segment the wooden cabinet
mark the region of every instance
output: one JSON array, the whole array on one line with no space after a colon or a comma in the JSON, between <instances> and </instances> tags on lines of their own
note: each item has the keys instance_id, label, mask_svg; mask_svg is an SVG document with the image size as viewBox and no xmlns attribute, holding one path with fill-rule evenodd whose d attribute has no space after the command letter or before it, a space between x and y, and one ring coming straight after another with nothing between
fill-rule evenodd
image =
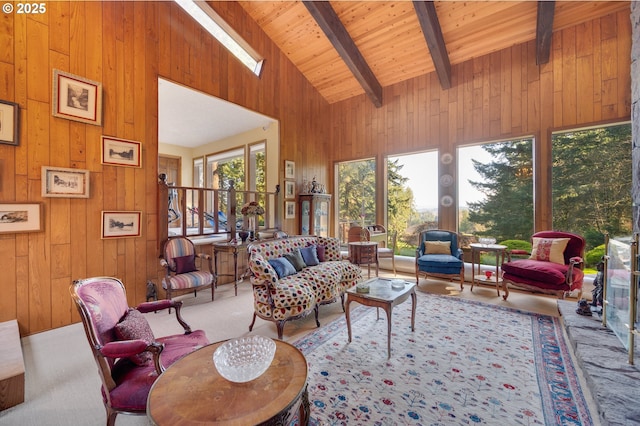
<instances>
[{"instance_id":1,"label":"wooden cabinet","mask_svg":"<svg viewBox=\"0 0 640 426\"><path fill-rule=\"evenodd\" d=\"M300 212L300 231L301 235L313 235L325 237L329 236L330 216L330 208L331 194L299 194Z\"/></svg>"}]
</instances>

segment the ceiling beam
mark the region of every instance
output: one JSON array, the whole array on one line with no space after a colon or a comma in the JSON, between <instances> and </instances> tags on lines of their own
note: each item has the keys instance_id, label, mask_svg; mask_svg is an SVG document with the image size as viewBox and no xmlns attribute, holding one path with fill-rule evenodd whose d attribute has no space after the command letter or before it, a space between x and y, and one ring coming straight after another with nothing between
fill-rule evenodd
<instances>
[{"instance_id":1,"label":"ceiling beam","mask_svg":"<svg viewBox=\"0 0 640 426\"><path fill-rule=\"evenodd\" d=\"M442 88L448 90L451 86L451 67L442 32L437 15L434 3L433 1L412 1L425 38Z\"/></svg>"},{"instance_id":2,"label":"ceiling beam","mask_svg":"<svg viewBox=\"0 0 640 426\"><path fill-rule=\"evenodd\" d=\"M555 1L548 1L538 1L537 16L536 41L536 63L539 65L546 64L550 58L550 54L552 38L554 14L555 5Z\"/></svg>"},{"instance_id":3,"label":"ceiling beam","mask_svg":"<svg viewBox=\"0 0 640 426\"><path fill-rule=\"evenodd\" d=\"M382 88L375 76L337 15L331 6L328 1L303 1L303 3L330 41L376 107L382 107Z\"/></svg>"}]
</instances>

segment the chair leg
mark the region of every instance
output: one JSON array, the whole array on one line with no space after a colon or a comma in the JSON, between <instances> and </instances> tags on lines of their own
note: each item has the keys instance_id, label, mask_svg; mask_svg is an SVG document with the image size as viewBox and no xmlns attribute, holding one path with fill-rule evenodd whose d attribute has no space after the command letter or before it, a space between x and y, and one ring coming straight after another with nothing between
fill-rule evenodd
<instances>
[{"instance_id":1,"label":"chair leg","mask_svg":"<svg viewBox=\"0 0 640 426\"><path fill-rule=\"evenodd\" d=\"M252 321L249 327L249 331L251 332L254 326L257 316L255 312L254 312Z\"/></svg>"},{"instance_id":2,"label":"chair leg","mask_svg":"<svg viewBox=\"0 0 640 426\"><path fill-rule=\"evenodd\" d=\"M115 426L116 418L116 417L118 414L118 412L111 409L107 407L107 426Z\"/></svg>"},{"instance_id":3,"label":"chair leg","mask_svg":"<svg viewBox=\"0 0 640 426\"><path fill-rule=\"evenodd\" d=\"M286 320L282 321L276 321L277 331L278 335L278 339L282 340L283 336L283 330Z\"/></svg>"}]
</instances>

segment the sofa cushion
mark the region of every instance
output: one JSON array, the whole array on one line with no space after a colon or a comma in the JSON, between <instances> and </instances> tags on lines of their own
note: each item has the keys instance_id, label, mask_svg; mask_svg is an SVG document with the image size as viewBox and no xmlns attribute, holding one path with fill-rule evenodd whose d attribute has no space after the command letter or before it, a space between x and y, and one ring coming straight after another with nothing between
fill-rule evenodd
<instances>
[{"instance_id":1,"label":"sofa cushion","mask_svg":"<svg viewBox=\"0 0 640 426\"><path fill-rule=\"evenodd\" d=\"M326 249L325 245L317 245L316 248L317 255L319 263L320 262L324 262L326 261L326 257L325 252L326 254Z\"/></svg>"},{"instance_id":2,"label":"sofa cushion","mask_svg":"<svg viewBox=\"0 0 640 426\"><path fill-rule=\"evenodd\" d=\"M197 269L195 263L195 254L177 257L173 259L176 266L175 270L176 274L181 274L196 271Z\"/></svg>"},{"instance_id":3,"label":"sofa cushion","mask_svg":"<svg viewBox=\"0 0 640 426\"><path fill-rule=\"evenodd\" d=\"M547 283L552 286L557 286L565 283L565 275L568 269L568 265L562 265L557 263L546 261L541 261L529 259L522 259L504 263L502 266L504 273L516 277L520 277L529 280ZM576 267L575 272L579 271Z\"/></svg>"},{"instance_id":4,"label":"sofa cushion","mask_svg":"<svg viewBox=\"0 0 640 426\"><path fill-rule=\"evenodd\" d=\"M449 254L431 254L429 255L424 255L418 258L417 262L419 270L433 273L452 274L459 274L464 262L458 258Z\"/></svg>"},{"instance_id":5,"label":"sofa cushion","mask_svg":"<svg viewBox=\"0 0 640 426\"><path fill-rule=\"evenodd\" d=\"M297 272L294 266L284 257L281 257L273 259L267 261L273 267L277 274L279 278L283 278L295 274Z\"/></svg>"},{"instance_id":6,"label":"sofa cushion","mask_svg":"<svg viewBox=\"0 0 640 426\"><path fill-rule=\"evenodd\" d=\"M310 246L302 248L299 250L304 261L307 266L314 266L318 265L319 261L317 251L317 245L310 245Z\"/></svg>"},{"instance_id":7,"label":"sofa cushion","mask_svg":"<svg viewBox=\"0 0 640 426\"><path fill-rule=\"evenodd\" d=\"M566 247L570 239L568 238L546 238L532 237L533 245L530 260L547 261L563 265L565 264L564 253Z\"/></svg>"},{"instance_id":8,"label":"sofa cushion","mask_svg":"<svg viewBox=\"0 0 640 426\"><path fill-rule=\"evenodd\" d=\"M283 256L293 265L297 272L301 271L303 269L307 266L306 262L301 253L301 249L297 248L290 253Z\"/></svg>"},{"instance_id":9,"label":"sofa cushion","mask_svg":"<svg viewBox=\"0 0 640 426\"><path fill-rule=\"evenodd\" d=\"M124 316L120 322L115 327L116 337L120 340L143 340L148 344L152 343L155 339L152 329L142 313L135 309L130 309ZM140 366L147 365L153 360L153 356L151 352L145 351L130 357L131 361Z\"/></svg>"}]
</instances>

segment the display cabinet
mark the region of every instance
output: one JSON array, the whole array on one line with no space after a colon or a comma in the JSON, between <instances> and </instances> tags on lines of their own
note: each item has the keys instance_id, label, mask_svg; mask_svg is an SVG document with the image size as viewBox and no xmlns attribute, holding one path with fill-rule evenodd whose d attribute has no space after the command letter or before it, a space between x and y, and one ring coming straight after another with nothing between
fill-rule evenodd
<instances>
[{"instance_id":1,"label":"display cabinet","mask_svg":"<svg viewBox=\"0 0 640 426\"><path fill-rule=\"evenodd\" d=\"M299 194L300 212L300 229L301 235L313 235L325 237L329 236L330 212L330 208L331 194Z\"/></svg>"}]
</instances>

